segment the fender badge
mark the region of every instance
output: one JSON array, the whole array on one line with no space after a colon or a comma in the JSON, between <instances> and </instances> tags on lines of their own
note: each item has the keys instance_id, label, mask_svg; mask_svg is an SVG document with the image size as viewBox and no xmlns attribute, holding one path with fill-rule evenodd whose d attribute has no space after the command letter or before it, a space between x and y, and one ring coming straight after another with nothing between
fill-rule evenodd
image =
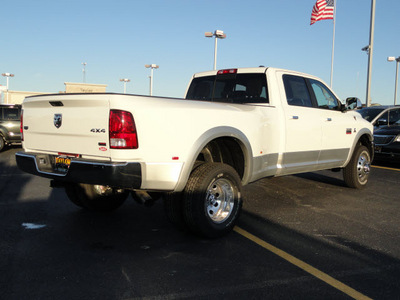
<instances>
[{"instance_id":1,"label":"fender badge","mask_svg":"<svg viewBox=\"0 0 400 300\"><path fill-rule=\"evenodd\" d=\"M54 118L53 123L54 121L54 125L56 128L60 128L62 124L62 114L54 114Z\"/></svg>"},{"instance_id":2,"label":"fender badge","mask_svg":"<svg viewBox=\"0 0 400 300\"><path fill-rule=\"evenodd\" d=\"M352 129L351 128L347 128L346 130L346 134L352 134Z\"/></svg>"}]
</instances>

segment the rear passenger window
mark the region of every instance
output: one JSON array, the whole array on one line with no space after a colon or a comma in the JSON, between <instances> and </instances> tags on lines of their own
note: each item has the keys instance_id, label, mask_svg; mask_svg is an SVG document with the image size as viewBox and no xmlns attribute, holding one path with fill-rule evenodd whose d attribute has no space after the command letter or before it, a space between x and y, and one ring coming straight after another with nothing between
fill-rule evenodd
<instances>
[{"instance_id":1,"label":"rear passenger window","mask_svg":"<svg viewBox=\"0 0 400 300\"><path fill-rule=\"evenodd\" d=\"M283 81L288 105L296 106L313 107L310 95L305 79L301 77L292 75L283 75Z\"/></svg>"}]
</instances>

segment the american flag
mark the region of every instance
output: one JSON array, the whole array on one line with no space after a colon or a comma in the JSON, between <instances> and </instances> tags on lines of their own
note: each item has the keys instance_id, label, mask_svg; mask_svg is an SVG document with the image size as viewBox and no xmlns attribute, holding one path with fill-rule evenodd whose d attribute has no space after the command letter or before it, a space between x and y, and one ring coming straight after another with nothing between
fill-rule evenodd
<instances>
[{"instance_id":1,"label":"american flag","mask_svg":"<svg viewBox=\"0 0 400 300\"><path fill-rule=\"evenodd\" d=\"M323 20L329 19L333 19L334 11L334 0L317 0L317 1L313 8L311 16L311 25L318 21Z\"/></svg>"}]
</instances>

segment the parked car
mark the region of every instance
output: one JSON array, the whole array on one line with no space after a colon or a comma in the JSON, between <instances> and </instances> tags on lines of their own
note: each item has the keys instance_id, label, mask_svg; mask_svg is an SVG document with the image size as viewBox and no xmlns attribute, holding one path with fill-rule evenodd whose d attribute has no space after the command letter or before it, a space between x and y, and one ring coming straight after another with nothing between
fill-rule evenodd
<instances>
[{"instance_id":1,"label":"parked car","mask_svg":"<svg viewBox=\"0 0 400 300\"><path fill-rule=\"evenodd\" d=\"M9 105L1 104L0 107L0 152L7 146L12 145L21 145L20 119L21 113L21 105Z\"/></svg>"},{"instance_id":2,"label":"parked car","mask_svg":"<svg viewBox=\"0 0 400 300\"><path fill-rule=\"evenodd\" d=\"M400 106L375 106L373 107L363 108L358 111L363 117L365 119L371 122L374 126L374 133L375 153L377 158L400 158Z\"/></svg>"}]
</instances>

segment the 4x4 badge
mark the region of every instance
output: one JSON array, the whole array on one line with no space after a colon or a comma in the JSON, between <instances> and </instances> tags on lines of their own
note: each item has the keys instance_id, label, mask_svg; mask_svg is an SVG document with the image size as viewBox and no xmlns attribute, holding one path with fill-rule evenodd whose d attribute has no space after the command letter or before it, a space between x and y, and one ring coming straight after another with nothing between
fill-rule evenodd
<instances>
[{"instance_id":1,"label":"4x4 badge","mask_svg":"<svg viewBox=\"0 0 400 300\"><path fill-rule=\"evenodd\" d=\"M54 114L54 125L56 128L60 128L62 124L62 114Z\"/></svg>"}]
</instances>

